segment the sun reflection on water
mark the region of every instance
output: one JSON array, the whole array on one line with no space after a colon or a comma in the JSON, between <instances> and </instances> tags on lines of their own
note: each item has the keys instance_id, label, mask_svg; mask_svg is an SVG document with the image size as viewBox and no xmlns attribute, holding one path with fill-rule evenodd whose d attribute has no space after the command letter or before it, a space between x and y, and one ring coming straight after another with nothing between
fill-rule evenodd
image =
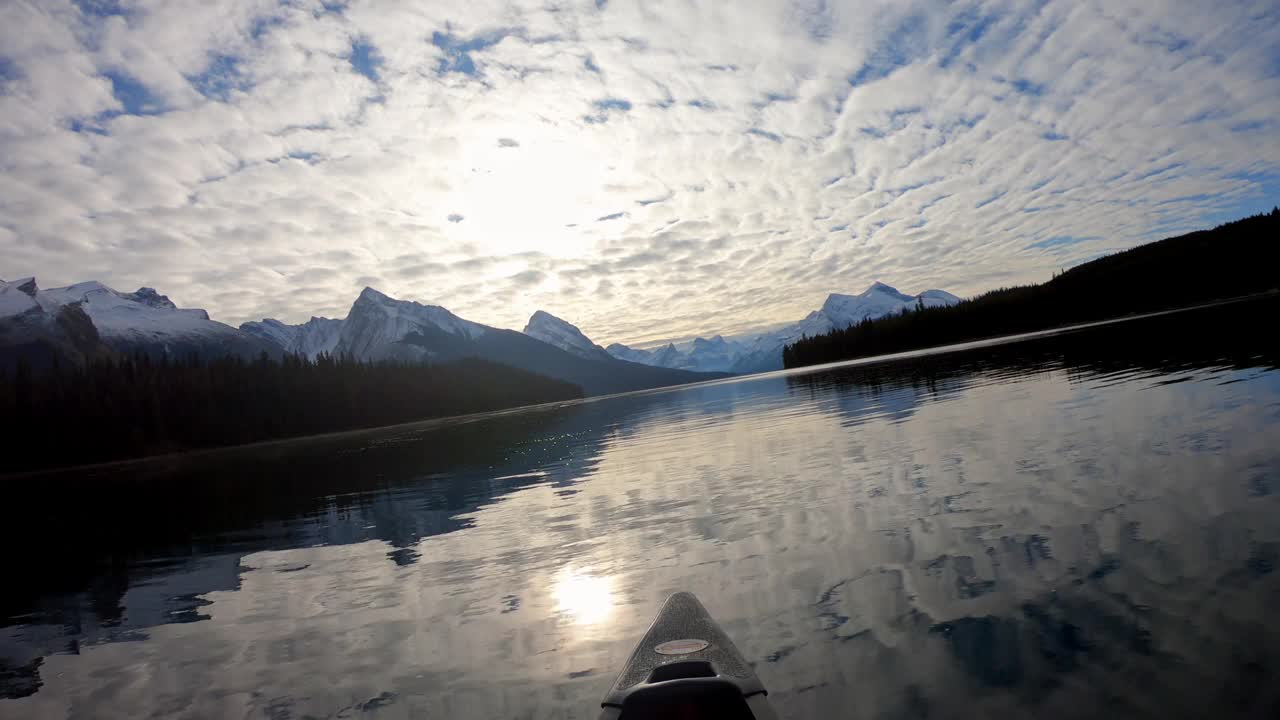
<instances>
[{"instance_id":1,"label":"sun reflection on water","mask_svg":"<svg viewBox=\"0 0 1280 720\"><path fill-rule=\"evenodd\" d=\"M613 578L592 573L589 569L584 569L568 566L558 573L552 592L557 604L558 612L571 618L575 623L584 625L601 623L611 616L615 603Z\"/></svg>"}]
</instances>

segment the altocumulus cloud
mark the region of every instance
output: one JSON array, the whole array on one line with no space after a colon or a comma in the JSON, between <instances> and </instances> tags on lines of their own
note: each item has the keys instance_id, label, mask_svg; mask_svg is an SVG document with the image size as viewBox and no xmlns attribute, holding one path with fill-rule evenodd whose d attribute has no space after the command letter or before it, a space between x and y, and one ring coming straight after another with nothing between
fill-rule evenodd
<instances>
[{"instance_id":1,"label":"altocumulus cloud","mask_svg":"<svg viewBox=\"0 0 1280 720\"><path fill-rule=\"evenodd\" d=\"M12 0L0 5L0 277L36 274L46 286L94 277L126 289L149 284L230 322L271 315L298 321L317 313L341 316L361 284L376 282L387 293L446 306L476 320L516 328L539 306L571 319L599 341L642 341L703 331L730 331L800 316L832 291L856 291L878 278L911 290L939 286L962 294L1039 278L1081 259L1269 207L1280 190L1280 6L1273 1L870 2L503 2L139 0L132 2Z\"/></svg>"}]
</instances>

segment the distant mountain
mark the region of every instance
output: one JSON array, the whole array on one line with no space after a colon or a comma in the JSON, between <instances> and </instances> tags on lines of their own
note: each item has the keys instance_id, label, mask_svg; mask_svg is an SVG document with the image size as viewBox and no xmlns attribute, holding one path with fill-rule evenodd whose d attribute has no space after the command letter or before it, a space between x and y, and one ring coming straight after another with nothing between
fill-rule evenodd
<instances>
[{"instance_id":1,"label":"distant mountain","mask_svg":"<svg viewBox=\"0 0 1280 720\"><path fill-rule=\"evenodd\" d=\"M672 344L653 350L634 349L620 344L610 344L606 350L614 357L656 366L701 371L723 371L735 373L751 373L782 369L782 348L804 337L810 337L849 327L869 318L876 318L898 313L922 304L926 307L950 306L960 302L960 298L941 290L927 290L917 295L909 295L883 283L877 282L858 295L830 294L822 307L795 323L761 333L728 339L718 335L708 340L700 337L680 345Z\"/></svg>"},{"instance_id":2,"label":"distant mountain","mask_svg":"<svg viewBox=\"0 0 1280 720\"><path fill-rule=\"evenodd\" d=\"M281 353L276 346L210 319L203 309L180 309L165 296L145 286L134 293L122 293L95 281L41 291L32 277L0 286L0 366L14 365L20 357L39 368L56 361L73 363L113 353L179 358L195 355L206 359L228 355L255 357L264 352L277 356Z\"/></svg>"},{"instance_id":3,"label":"distant mountain","mask_svg":"<svg viewBox=\"0 0 1280 720\"><path fill-rule=\"evenodd\" d=\"M613 356L649 365L707 372L732 372L736 362L748 346L736 340L726 340L723 336L717 335L710 339L699 337L688 343L678 345L671 343L653 350L634 349L618 343L611 344L605 349Z\"/></svg>"},{"instance_id":4,"label":"distant mountain","mask_svg":"<svg viewBox=\"0 0 1280 720\"><path fill-rule=\"evenodd\" d=\"M289 325L275 319L269 318L259 321L241 323L239 330L274 344L287 353L302 356L314 361L321 353L334 354L344 321L313 316L308 322L298 325Z\"/></svg>"},{"instance_id":5,"label":"distant mountain","mask_svg":"<svg viewBox=\"0 0 1280 720\"><path fill-rule=\"evenodd\" d=\"M538 310L531 317L523 331L527 335L583 358L599 360L613 359L611 355L603 348L591 341L575 326L542 310Z\"/></svg>"},{"instance_id":6,"label":"distant mountain","mask_svg":"<svg viewBox=\"0 0 1280 720\"><path fill-rule=\"evenodd\" d=\"M593 395L652 388L711 379L720 375L688 372L633 363L614 358L587 339L576 327L544 312L535 313L524 333L491 327L463 319L444 308L396 299L366 287L357 298L344 321L315 318L303 325L291 326L272 320L242 324L242 331L273 343L280 351L314 356L324 352L365 361L445 362L473 356L579 385L586 394Z\"/></svg>"}]
</instances>

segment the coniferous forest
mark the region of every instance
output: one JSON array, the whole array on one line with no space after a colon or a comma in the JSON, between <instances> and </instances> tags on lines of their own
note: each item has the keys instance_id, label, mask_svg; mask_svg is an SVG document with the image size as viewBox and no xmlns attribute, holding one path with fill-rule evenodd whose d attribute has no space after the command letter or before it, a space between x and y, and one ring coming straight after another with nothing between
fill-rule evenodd
<instances>
[{"instance_id":1,"label":"coniferous forest","mask_svg":"<svg viewBox=\"0 0 1280 720\"><path fill-rule=\"evenodd\" d=\"M0 474L131 458L156 454L387 425L583 397L580 387L493 362L473 358L439 365L364 363L321 355L314 363L291 355L278 362L264 357L252 362L232 357L215 360L159 361L145 357L100 361L81 366L60 366L36 373L23 364L8 374L0 370L0 417L5 418L4 449Z\"/></svg>"},{"instance_id":2,"label":"coniferous forest","mask_svg":"<svg viewBox=\"0 0 1280 720\"><path fill-rule=\"evenodd\" d=\"M1280 207L1267 214L1260 214L1216 227L1143 245L1073 267L1045 283L994 290L949 307L920 308L868 321L820 336L804 338L783 349L784 366L791 368L925 348L1181 307L1280 289ZM1274 328L1258 328L1258 332L1275 332Z\"/></svg>"}]
</instances>

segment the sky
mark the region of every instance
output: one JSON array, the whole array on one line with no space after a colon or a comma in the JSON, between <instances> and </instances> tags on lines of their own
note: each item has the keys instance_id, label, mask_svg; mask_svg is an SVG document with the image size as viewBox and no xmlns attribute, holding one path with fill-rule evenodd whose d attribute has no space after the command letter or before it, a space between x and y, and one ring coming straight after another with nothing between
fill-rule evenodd
<instances>
[{"instance_id":1,"label":"sky","mask_svg":"<svg viewBox=\"0 0 1280 720\"><path fill-rule=\"evenodd\" d=\"M473 321L519 329L537 308L565 318L602 344L734 332L800 318L832 292L857 293L877 279L911 293L936 287L964 296L1001 286L1046 280L1057 270L1112 251L1265 210L1280 202L1280 3L1130 0L1025 2L594 0L584 2L217 0L3 0L0 4L0 278L35 275L43 288L95 278L126 292L145 284L231 324L267 316L298 323L315 314L341 318L364 285L403 299L441 305Z\"/></svg>"}]
</instances>

